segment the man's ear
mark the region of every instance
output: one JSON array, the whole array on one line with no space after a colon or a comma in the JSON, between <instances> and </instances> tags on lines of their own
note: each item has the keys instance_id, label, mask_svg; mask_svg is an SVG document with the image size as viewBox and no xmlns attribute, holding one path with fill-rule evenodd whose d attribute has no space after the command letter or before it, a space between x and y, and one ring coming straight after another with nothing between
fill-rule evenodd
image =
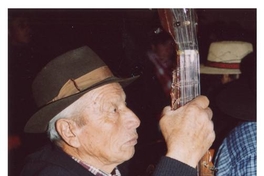
<instances>
[{"instance_id":1,"label":"man's ear","mask_svg":"<svg viewBox=\"0 0 264 176\"><path fill-rule=\"evenodd\" d=\"M69 119L58 119L56 123L56 127L57 131L63 140L69 145L76 148L80 146L80 144L77 136L77 129L78 131L77 124L75 122Z\"/></svg>"}]
</instances>

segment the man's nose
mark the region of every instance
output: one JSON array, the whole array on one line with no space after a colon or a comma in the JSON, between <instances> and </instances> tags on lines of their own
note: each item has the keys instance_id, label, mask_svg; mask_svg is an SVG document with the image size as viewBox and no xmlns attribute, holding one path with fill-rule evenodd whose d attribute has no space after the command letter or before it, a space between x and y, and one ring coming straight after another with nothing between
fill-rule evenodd
<instances>
[{"instance_id":1,"label":"man's nose","mask_svg":"<svg viewBox=\"0 0 264 176\"><path fill-rule=\"evenodd\" d=\"M129 116L127 124L128 124L128 128L138 128L139 127L141 122L140 121L138 117L134 114L134 112L129 109L128 110L128 114L127 115Z\"/></svg>"}]
</instances>

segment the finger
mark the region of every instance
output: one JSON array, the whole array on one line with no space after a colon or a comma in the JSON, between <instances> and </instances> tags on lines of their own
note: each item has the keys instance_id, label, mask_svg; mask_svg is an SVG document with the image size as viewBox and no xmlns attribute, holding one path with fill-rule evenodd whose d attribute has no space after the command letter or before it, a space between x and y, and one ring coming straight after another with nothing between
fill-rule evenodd
<instances>
[{"instance_id":1,"label":"finger","mask_svg":"<svg viewBox=\"0 0 264 176\"><path fill-rule=\"evenodd\" d=\"M202 95L200 95L198 96L189 103L195 105L196 105L204 109L205 107L206 109L209 105L209 101L207 97Z\"/></svg>"},{"instance_id":2,"label":"finger","mask_svg":"<svg viewBox=\"0 0 264 176\"><path fill-rule=\"evenodd\" d=\"M164 107L161 115L163 116L164 115L170 112L171 111L171 107L169 106L165 106L167 107Z\"/></svg>"},{"instance_id":3,"label":"finger","mask_svg":"<svg viewBox=\"0 0 264 176\"><path fill-rule=\"evenodd\" d=\"M205 109L206 113L207 113L210 120L212 120L213 114L212 110L208 107L208 108Z\"/></svg>"}]
</instances>

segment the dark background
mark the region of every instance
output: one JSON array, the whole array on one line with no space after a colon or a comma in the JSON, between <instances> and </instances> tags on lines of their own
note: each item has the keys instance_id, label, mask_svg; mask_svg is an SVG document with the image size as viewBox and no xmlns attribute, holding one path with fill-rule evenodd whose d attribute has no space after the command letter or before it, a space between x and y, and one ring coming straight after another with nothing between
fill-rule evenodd
<instances>
[{"instance_id":1,"label":"dark background","mask_svg":"<svg viewBox=\"0 0 264 176\"><path fill-rule=\"evenodd\" d=\"M131 76L130 67L136 63L140 58L139 56L143 51L146 39L147 33L160 25L160 23L156 9L9 9L8 14L9 18L15 15L20 15L25 16L29 19L32 32L32 41L27 49L23 50L18 57L13 57L11 47L9 47L8 62L8 130L9 135L18 135L21 139L21 146L9 152L9 175L16 176L20 171L24 156L42 145L45 141L45 136L27 135L23 134L23 128L27 120L37 109L35 106L31 93L31 84L36 74L48 61L61 54L69 50L85 45L89 46L106 62L116 75L125 76ZM196 9L198 17L198 37L200 57L201 63L205 62L210 43L214 41L229 40L237 40L248 41L256 45L256 9Z\"/></svg>"},{"instance_id":2,"label":"dark background","mask_svg":"<svg viewBox=\"0 0 264 176\"><path fill-rule=\"evenodd\" d=\"M157 12L155 9L76 9L62 9L58 10L50 9L31 9L25 10L9 9L9 14L22 14L29 17L32 28L33 34L32 38L35 46L39 48L41 55L46 54L41 59L36 56L37 61L44 64L49 60L70 49L84 45L88 45L92 48L106 60L118 70L123 60L135 60L134 54L128 55L129 52L139 49L146 39L146 34L152 29L160 24ZM198 37L201 62L206 60L208 48L211 41L224 40L240 40L256 42L256 9L196 9L198 16Z\"/></svg>"}]
</instances>

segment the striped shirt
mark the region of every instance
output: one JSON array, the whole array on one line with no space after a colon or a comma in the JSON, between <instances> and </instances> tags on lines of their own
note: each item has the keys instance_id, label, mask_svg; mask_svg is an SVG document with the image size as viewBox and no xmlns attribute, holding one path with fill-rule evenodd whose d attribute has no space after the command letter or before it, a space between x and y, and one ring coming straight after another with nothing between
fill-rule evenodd
<instances>
[{"instance_id":1,"label":"striped shirt","mask_svg":"<svg viewBox=\"0 0 264 176\"><path fill-rule=\"evenodd\" d=\"M217 169L216 176L256 176L256 138L256 122L244 122L231 131L229 135L224 139L216 155L215 161L214 163Z\"/></svg>"}]
</instances>

